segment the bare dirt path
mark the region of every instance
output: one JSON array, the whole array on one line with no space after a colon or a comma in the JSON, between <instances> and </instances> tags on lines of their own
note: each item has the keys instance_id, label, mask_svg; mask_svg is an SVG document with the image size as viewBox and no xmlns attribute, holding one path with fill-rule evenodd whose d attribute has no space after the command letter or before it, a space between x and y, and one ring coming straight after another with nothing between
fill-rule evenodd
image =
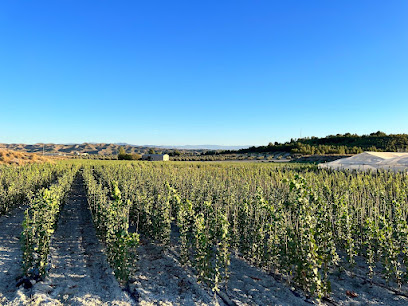
<instances>
[{"instance_id":1,"label":"bare dirt path","mask_svg":"<svg viewBox=\"0 0 408 306\"><path fill-rule=\"evenodd\" d=\"M255 267L238 257L232 255L230 269L230 278L227 286L226 293L235 304L240 305L301 305L320 304L316 299L308 299L300 290L296 290L284 281L276 280L272 275L261 269ZM396 294L394 292L376 284L372 284L359 277L353 277L348 273L343 272L340 278L334 275L330 276L332 288L332 292L329 299L324 299L320 303L326 305L389 305L397 306L408 305L408 298L402 295ZM355 272L360 272L359 274L364 275L364 273L355 267ZM355 293L357 296L351 296L347 291ZM395 283L393 288L399 290Z\"/></svg>"},{"instance_id":2,"label":"bare dirt path","mask_svg":"<svg viewBox=\"0 0 408 306\"><path fill-rule=\"evenodd\" d=\"M305 297L299 290L295 290L283 282L275 280L272 276L264 271L253 266L243 260L238 258L235 256L231 256L230 275L227 286L224 290L228 297L237 305L310 305L311 301L307 302Z\"/></svg>"},{"instance_id":3,"label":"bare dirt path","mask_svg":"<svg viewBox=\"0 0 408 306\"><path fill-rule=\"evenodd\" d=\"M374 277L374 284L369 283L365 274L367 270L364 263L360 266L358 263L362 260L357 259L357 265L353 268L354 276L349 271L345 272L340 276L331 275L330 279L332 286L332 290L331 299L339 305L348 305L352 304L357 305L382 305L397 306L408 305L407 288L407 283L403 284L401 288L395 283L391 283L387 285L383 278ZM357 297L350 297L347 293L347 291L352 291L356 293ZM405 293L405 296L397 294L387 288L393 289L397 292ZM359 275L364 276L362 279Z\"/></svg>"},{"instance_id":4,"label":"bare dirt path","mask_svg":"<svg viewBox=\"0 0 408 306\"><path fill-rule=\"evenodd\" d=\"M168 252L167 248L150 242L142 238L140 247L137 250L139 258L137 264L137 271L132 277L133 282L130 286L138 292L140 305L217 305L219 304L207 287L199 284L194 276L183 268L177 260Z\"/></svg>"},{"instance_id":5,"label":"bare dirt path","mask_svg":"<svg viewBox=\"0 0 408 306\"><path fill-rule=\"evenodd\" d=\"M21 266L22 254L19 240L22 229L22 224L24 217L24 207L21 207L4 216L0 216L0 305L4 305L13 298L17 290L16 286L16 278L22 274Z\"/></svg>"},{"instance_id":6,"label":"bare dirt path","mask_svg":"<svg viewBox=\"0 0 408 306\"><path fill-rule=\"evenodd\" d=\"M130 305L135 304L121 288L116 280L103 252L102 247L97 238L87 204L82 178L76 178L67 202L62 209L56 232L51 242L50 257L51 269L46 281L35 284L31 290L20 289L20 295L12 302L16 304L81 305Z\"/></svg>"}]
</instances>

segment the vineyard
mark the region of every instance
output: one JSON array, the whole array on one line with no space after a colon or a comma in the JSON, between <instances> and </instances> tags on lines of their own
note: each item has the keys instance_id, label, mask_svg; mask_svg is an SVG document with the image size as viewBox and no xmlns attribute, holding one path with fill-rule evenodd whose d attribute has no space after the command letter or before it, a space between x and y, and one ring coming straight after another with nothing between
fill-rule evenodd
<instances>
[{"instance_id":1,"label":"vineyard","mask_svg":"<svg viewBox=\"0 0 408 306\"><path fill-rule=\"evenodd\" d=\"M122 305L163 303L184 305L191 304L263 305L320 303L333 305L378 303L400 305L408 303L408 177L405 173L332 171L307 165L244 163L214 163L91 161L78 161L53 164L32 164L18 167L0 166L0 233L0 286L0 303L13 305L49 302L56 304L109 304Z\"/></svg>"}]
</instances>

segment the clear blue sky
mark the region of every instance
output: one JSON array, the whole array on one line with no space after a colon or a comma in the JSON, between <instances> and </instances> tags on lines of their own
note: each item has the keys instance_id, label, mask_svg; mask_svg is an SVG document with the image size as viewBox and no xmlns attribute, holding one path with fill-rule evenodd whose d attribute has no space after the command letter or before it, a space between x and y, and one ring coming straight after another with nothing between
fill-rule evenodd
<instances>
[{"instance_id":1,"label":"clear blue sky","mask_svg":"<svg viewBox=\"0 0 408 306\"><path fill-rule=\"evenodd\" d=\"M380 130L389 133L408 133L408 1L358 1L317 1L291 0L241 1L186 1L72 1L28 1L0 1L0 142L11 143L55 142L59 143L102 142L126 142L134 144L178 144L261 145L273 141L284 141L301 136L320 136L347 132L364 134Z\"/></svg>"}]
</instances>

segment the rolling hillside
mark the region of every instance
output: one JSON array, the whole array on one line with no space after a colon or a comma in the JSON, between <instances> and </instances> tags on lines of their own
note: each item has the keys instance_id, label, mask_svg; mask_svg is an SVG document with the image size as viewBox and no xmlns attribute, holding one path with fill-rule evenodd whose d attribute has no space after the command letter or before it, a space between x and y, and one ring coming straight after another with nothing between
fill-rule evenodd
<instances>
[{"instance_id":1,"label":"rolling hillside","mask_svg":"<svg viewBox=\"0 0 408 306\"><path fill-rule=\"evenodd\" d=\"M43 154L46 155L74 155L77 153L81 154L86 153L91 154L110 155L114 155L118 153L118 150L121 145L117 144L94 143L72 144L40 144L0 144L0 149L5 149L23 152ZM123 145L127 153L142 153L150 149L148 147L143 147L128 145Z\"/></svg>"},{"instance_id":2,"label":"rolling hillside","mask_svg":"<svg viewBox=\"0 0 408 306\"><path fill-rule=\"evenodd\" d=\"M137 153L142 154L147 153L151 148L157 152L165 152L170 154L175 151L178 154L188 153L189 155L194 154L199 154L211 150L236 150L247 146L230 146L208 145L197 145L175 146L164 146L142 145L135 145L124 143L93 143L71 144L55 144L51 143L45 144L40 143L34 144L8 144L0 143L0 149L7 149L22 152L35 153L47 155L67 155L67 156L86 153L88 154L107 155L105 156L117 155L120 147L125 148L126 153Z\"/></svg>"},{"instance_id":3,"label":"rolling hillside","mask_svg":"<svg viewBox=\"0 0 408 306\"><path fill-rule=\"evenodd\" d=\"M40 156L38 154L22 152L18 152L4 149L0 149L0 165L3 164L11 164L20 165L28 163L43 162L47 162L51 161L47 158L48 157Z\"/></svg>"}]
</instances>

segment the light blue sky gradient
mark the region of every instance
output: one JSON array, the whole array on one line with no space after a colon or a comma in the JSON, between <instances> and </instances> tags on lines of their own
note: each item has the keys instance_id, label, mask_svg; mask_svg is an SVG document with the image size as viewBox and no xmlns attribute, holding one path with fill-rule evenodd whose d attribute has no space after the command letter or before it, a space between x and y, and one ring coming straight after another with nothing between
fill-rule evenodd
<instances>
[{"instance_id":1,"label":"light blue sky gradient","mask_svg":"<svg viewBox=\"0 0 408 306\"><path fill-rule=\"evenodd\" d=\"M408 133L408 1L347 1L271 1L222 1L64 1L13 1L0 1L0 142L11 143L55 142L59 143L104 142L125 142L135 144L180 145L189 144L250 145L264 145L271 141L284 141L301 136L320 136L347 132L365 134L381 130L388 133Z\"/></svg>"}]
</instances>

